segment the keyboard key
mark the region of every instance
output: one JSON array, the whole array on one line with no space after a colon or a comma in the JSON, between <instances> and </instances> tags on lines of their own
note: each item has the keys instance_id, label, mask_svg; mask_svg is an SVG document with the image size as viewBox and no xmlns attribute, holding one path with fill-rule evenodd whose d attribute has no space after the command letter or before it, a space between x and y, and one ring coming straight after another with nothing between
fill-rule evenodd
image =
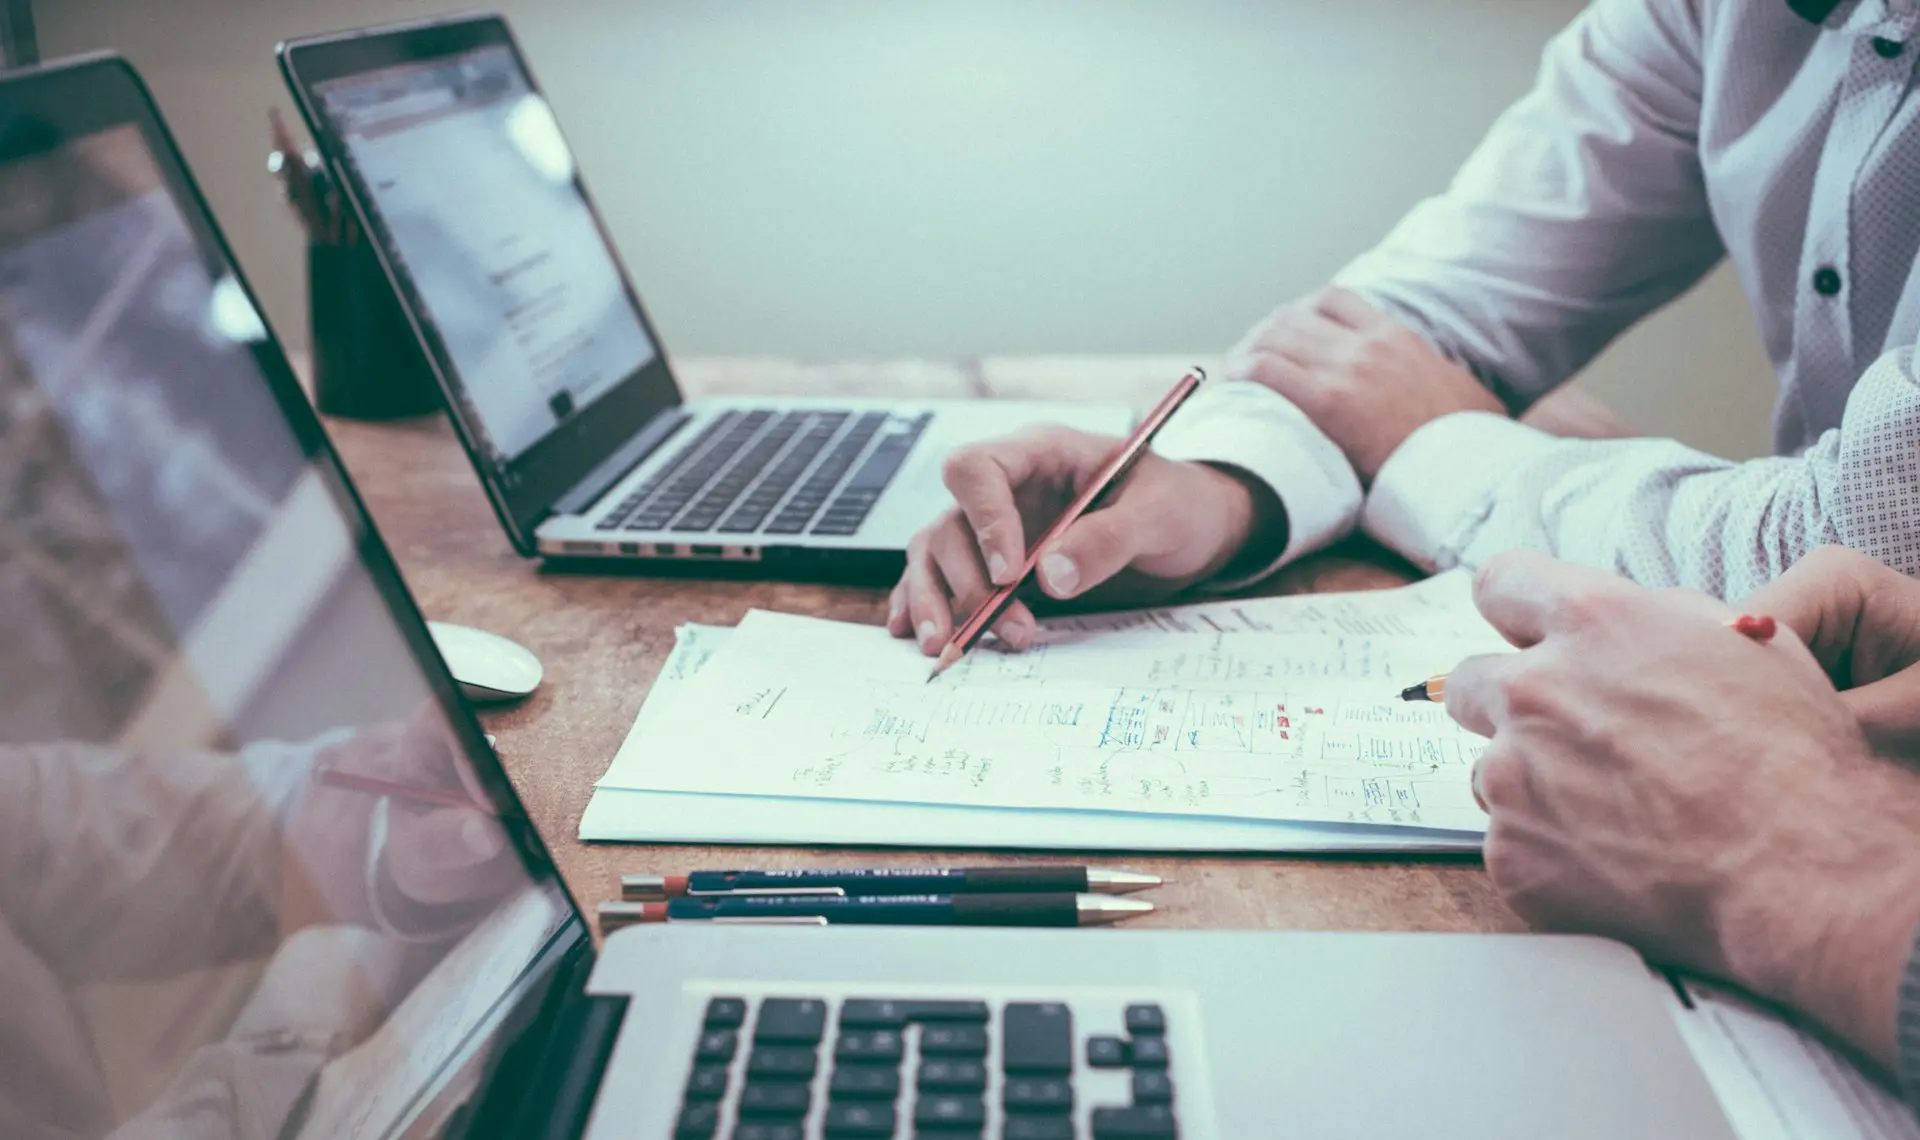
<instances>
[{"instance_id":1,"label":"keyboard key","mask_svg":"<svg viewBox=\"0 0 1920 1140\"><path fill-rule=\"evenodd\" d=\"M743 999L731 997L717 997L710 1000L707 1006L704 1019L704 1026L708 1029L737 1029L745 1022L746 1004Z\"/></svg>"},{"instance_id":2,"label":"keyboard key","mask_svg":"<svg viewBox=\"0 0 1920 1140\"><path fill-rule=\"evenodd\" d=\"M1033 1116L1016 1115L1007 1117L1002 1135L1003 1140L1076 1140L1071 1117L1059 1115Z\"/></svg>"},{"instance_id":3,"label":"keyboard key","mask_svg":"<svg viewBox=\"0 0 1920 1140\"><path fill-rule=\"evenodd\" d=\"M805 1117L811 1102L810 1088L806 1083L790 1082L760 1084L750 1083L743 1089L738 1108L739 1116L762 1118L768 1117L785 1119Z\"/></svg>"},{"instance_id":4,"label":"keyboard key","mask_svg":"<svg viewBox=\"0 0 1920 1140\"><path fill-rule=\"evenodd\" d=\"M1009 1078L1003 1088L1003 1105L1008 1113L1070 1113L1073 1102L1073 1090L1068 1081L1058 1078Z\"/></svg>"},{"instance_id":5,"label":"keyboard key","mask_svg":"<svg viewBox=\"0 0 1920 1140\"><path fill-rule=\"evenodd\" d=\"M1159 1036L1164 1034L1166 1030L1165 1014L1162 1008L1155 1004L1130 1004L1125 1011L1125 1025L1128 1033L1132 1036Z\"/></svg>"},{"instance_id":6,"label":"keyboard key","mask_svg":"<svg viewBox=\"0 0 1920 1140\"><path fill-rule=\"evenodd\" d=\"M924 1091L957 1092L982 1092L987 1086L987 1072L983 1063L976 1060L954 1059L929 1059L921 1063L916 1078L917 1087Z\"/></svg>"},{"instance_id":7,"label":"keyboard key","mask_svg":"<svg viewBox=\"0 0 1920 1140\"><path fill-rule=\"evenodd\" d=\"M1147 1069L1166 1069L1170 1061L1168 1046L1165 1037L1150 1036L1137 1038L1131 1042L1130 1057L1133 1067Z\"/></svg>"},{"instance_id":8,"label":"keyboard key","mask_svg":"<svg viewBox=\"0 0 1920 1140\"><path fill-rule=\"evenodd\" d=\"M920 1050L924 1055L935 1056L984 1057L988 1051L989 1041L985 1027L971 1024L932 1024L923 1028L920 1043Z\"/></svg>"},{"instance_id":9,"label":"keyboard key","mask_svg":"<svg viewBox=\"0 0 1920 1140\"><path fill-rule=\"evenodd\" d=\"M698 1039L695 1049L695 1056L698 1061L707 1062L723 1062L730 1061L737 1047L738 1035L736 1031L728 1029L704 1031Z\"/></svg>"},{"instance_id":10,"label":"keyboard key","mask_svg":"<svg viewBox=\"0 0 1920 1140\"><path fill-rule=\"evenodd\" d=\"M988 1005L982 1001L915 1000L904 1003L908 1019L915 1022L949 1022L986 1024L991 1015Z\"/></svg>"},{"instance_id":11,"label":"keyboard key","mask_svg":"<svg viewBox=\"0 0 1920 1140\"><path fill-rule=\"evenodd\" d=\"M750 1056L747 1071L750 1080L763 1081L803 1081L811 1079L816 1069L817 1059L814 1050L802 1047L756 1046Z\"/></svg>"},{"instance_id":12,"label":"keyboard key","mask_svg":"<svg viewBox=\"0 0 1920 1140\"><path fill-rule=\"evenodd\" d=\"M729 1082L729 1071L726 1065L702 1065L696 1067L690 1076L685 1095L690 1100L715 1100L724 1096Z\"/></svg>"},{"instance_id":13,"label":"keyboard key","mask_svg":"<svg viewBox=\"0 0 1920 1140\"><path fill-rule=\"evenodd\" d=\"M707 1140L715 1135L720 1121L720 1109L717 1103L708 1101L685 1104L677 1121L674 1134L676 1140Z\"/></svg>"},{"instance_id":14,"label":"keyboard key","mask_svg":"<svg viewBox=\"0 0 1920 1140\"><path fill-rule=\"evenodd\" d=\"M891 1101L897 1099L901 1085L899 1068L876 1065L856 1065L836 1068L829 1086L830 1099L886 1100Z\"/></svg>"},{"instance_id":15,"label":"keyboard key","mask_svg":"<svg viewBox=\"0 0 1920 1140\"><path fill-rule=\"evenodd\" d=\"M1086 1045L1086 1061L1089 1066L1095 1068L1112 1068L1125 1067L1128 1063L1129 1055L1128 1042L1124 1039L1107 1036L1095 1036L1088 1039Z\"/></svg>"},{"instance_id":16,"label":"keyboard key","mask_svg":"<svg viewBox=\"0 0 1920 1140\"><path fill-rule=\"evenodd\" d=\"M797 1122L785 1121L749 1121L739 1125L732 1134L732 1140L804 1140L803 1124Z\"/></svg>"},{"instance_id":17,"label":"keyboard key","mask_svg":"<svg viewBox=\"0 0 1920 1140\"><path fill-rule=\"evenodd\" d=\"M1102 1107L1094 1109L1091 1118L1093 1140L1174 1140L1177 1136L1177 1126L1171 1109L1163 1105L1129 1107Z\"/></svg>"},{"instance_id":18,"label":"keyboard key","mask_svg":"<svg viewBox=\"0 0 1920 1140\"><path fill-rule=\"evenodd\" d=\"M1132 1101L1137 1105L1172 1103L1174 1090L1172 1079L1164 1070L1140 1069L1132 1073Z\"/></svg>"},{"instance_id":19,"label":"keyboard key","mask_svg":"<svg viewBox=\"0 0 1920 1140\"><path fill-rule=\"evenodd\" d=\"M755 1043L806 1044L819 1044L824 1034L827 1010L825 1002L811 999L767 999L762 1001L754 1033Z\"/></svg>"},{"instance_id":20,"label":"keyboard key","mask_svg":"<svg viewBox=\"0 0 1920 1140\"><path fill-rule=\"evenodd\" d=\"M1003 1068L1007 1073L1036 1074L1065 1074L1072 1070L1072 1014L1065 1005L1058 1003L1008 1003L1002 1014Z\"/></svg>"},{"instance_id":21,"label":"keyboard key","mask_svg":"<svg viewBox=\"0 0 1920 1140\"><path fill-rule=\"evenodd\" d=\"M829 1104L823 1119L823 1130L826 1137L892 1137L896 1127L895 1107L891 1104L877 1103L844 1102Z\"/></svg>"},{"instance_id":22,"label":"keyboard key","mask_svg":"<svg viewBox=\"0 0 1920 1140\"><path fill-rule=\"evenodd\" d=\"M983 1127L986 1119L986 1108L983 1098L976 1095L952 1094L920 1095L915 1110L915 1126L920 1129L978 1129Z\"/></svg>"},{"instance_id":23,"label":"keyboard key","mask_svg":"<svg viewBox=\"0 0 1920 1140\"><path fill-rule=\"evenodd\" d=\"M836 1043L835 1056L837 1061L856 1063L885 1063L898 1064L904 1052L904 1043L898 1030L859 1030L841 1033Z\"/></svg>"},{"instance_id":24,"label":"keyboard key","mask_svg":"<svg viewBox=\"0 0 1920 1140\"><path fill-rule=\"evenodd\" d=\"M877 999L848 999L842 1003L840 1014L840 1024L842 1028L902 1028L907 1022L907 1003L893 1000Z\"/></svg>"}]
</instances>

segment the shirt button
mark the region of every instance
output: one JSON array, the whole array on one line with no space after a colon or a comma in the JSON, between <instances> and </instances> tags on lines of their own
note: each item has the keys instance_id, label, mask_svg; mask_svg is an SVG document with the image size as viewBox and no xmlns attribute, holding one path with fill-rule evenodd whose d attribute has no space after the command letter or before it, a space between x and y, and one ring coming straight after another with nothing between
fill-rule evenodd
<instances>
[{"instance_id":1,"label":"shirt button","mask_svg":"<svg viewBox=\"0 0 1920 1140\"><path fill-rule=\"evenodd\" d=\"M1831 297L1839 293L1842 287L1842 280L1838 272L1831 267L1821 267L1812 275L1812 286L1819 295Z\"/></svg>"},{"instance_id":2,"label":"shirt button","mask_svg":"<svg viewBox=\"0 0 1920 1140\"><path fill-rule=\"evenodd\" d=\"M1874 49L1878 55L1885 59L1894 59L1902 53L1904 46L1902 42L1876 36L1871 42Z\"/></svg>"}]
</instances>

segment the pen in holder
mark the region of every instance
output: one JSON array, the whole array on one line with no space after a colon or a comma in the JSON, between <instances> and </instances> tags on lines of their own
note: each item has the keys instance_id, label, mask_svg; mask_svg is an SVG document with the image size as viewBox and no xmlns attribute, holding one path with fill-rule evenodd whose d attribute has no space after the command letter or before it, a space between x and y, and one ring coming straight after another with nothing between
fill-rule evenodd
<instances>
[{"instance_id":1,"label":"pen in holder","mask_svg":"<svg viewBox=\"0 0 1920 1140\"><path fill-rule=\"evenodd\" d=\"M445 406L429 365L376 256L349 218L330 235L340 240L315 240L308 243L309 306L315 407L324 414L354 419L377 420L429 414Z\"/></svg>"}]
</instances>

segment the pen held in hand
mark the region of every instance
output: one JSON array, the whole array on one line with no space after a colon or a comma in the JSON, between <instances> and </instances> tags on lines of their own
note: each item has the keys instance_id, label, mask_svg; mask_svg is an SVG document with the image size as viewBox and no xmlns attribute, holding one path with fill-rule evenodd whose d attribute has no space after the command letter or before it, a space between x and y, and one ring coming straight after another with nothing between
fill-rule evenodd
<instances>
[{"instance_id":1,"label":"pen held in hand","mask_svg":"<svg viewBox=\"0 0 1920 1140\"><path fill-rule=\"evenodd\" d=\"M1046 532L1030 546L1015 578L990 594L952 634L928 677L929 683L961 659L975 645L1012 602L1019 588L1034 572L1043 554L1073 525L1119 485L1146 452L1153 439L1205 379L1205 371L1195 365L1141 422Z\"/></svg>"},{"instance_id":2,"label":"pen held in hand","mask_svg":"<svg viewBox=\"0 0 1920 1140\"><path fill-rule=\"evenodd\" d=\"M1722 624L1753 641L1764 644L1772 639L1777 631L1777 622L1772 616L1743 614L1724 620ZM1401 701L1426 701L1439 703L1444 701L1447 674L1443 673L1418 684L1403 689L1400 694Z\"/></svg>"}]
</instances>

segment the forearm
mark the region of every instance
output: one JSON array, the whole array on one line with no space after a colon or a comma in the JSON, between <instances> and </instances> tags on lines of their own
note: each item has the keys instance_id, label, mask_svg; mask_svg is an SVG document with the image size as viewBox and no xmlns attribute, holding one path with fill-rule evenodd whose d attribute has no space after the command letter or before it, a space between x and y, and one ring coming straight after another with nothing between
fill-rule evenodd
<instances>
[{"instance_id":1,"label":"forearm","mask_svg":"<svg viewBox=\"0 0 1920 1140\"><path fill-rule=\"evenodd\" d=\"M1423 333L1445 356L1477 375L1512 411L1519 411L1568 378L1632 322L1680 294L1723 255L1705 196L1696 145L1700 108L1699 26L1692 5L1674 0L1601 0L1585 10L1548 46L1535 87L1497 121L1444 192L1417 205L1381 243L1338 273L1334 281Z\"/></svg>"},{"instance_id":2,"label":"forearm","mask_svg":"<svg viewBox=\"0 0 1920 1140\"><path fill-rule=\"evenodd\" d=\"M1904 349L1878 360L1856 386L1841 427L1826 434L1802 455L1736 463L1698 452L1669 440L1562 440L1494 416L1451 416L1423 427L1384 466L1362 514L1362 528L1428 570L1479 563L1504 549L1529 547L1618 573L1648 586L1687 586L1730 599L1744 597L1820 545L1845 545L1912 574L1920 565L1909 536L1920 526L1920 467L1911 462L1910 435L1920 423L1920 391L1911 374L1911 352Z\"/></svg>"}]
</instances>

